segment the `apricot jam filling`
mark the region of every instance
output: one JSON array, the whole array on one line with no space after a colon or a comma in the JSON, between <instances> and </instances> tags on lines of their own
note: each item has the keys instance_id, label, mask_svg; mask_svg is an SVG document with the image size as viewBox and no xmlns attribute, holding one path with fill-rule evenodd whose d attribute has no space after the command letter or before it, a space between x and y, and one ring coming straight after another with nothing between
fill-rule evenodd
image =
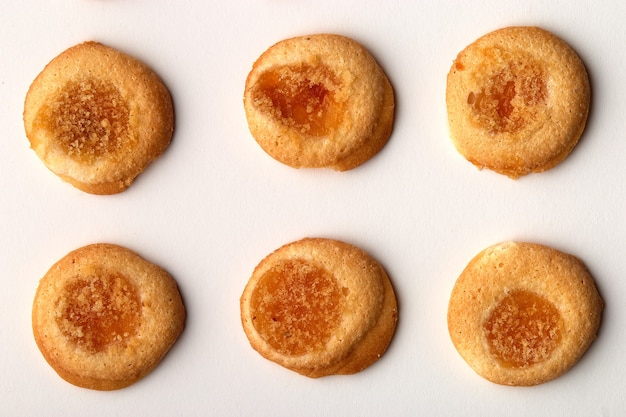
<instances>
[{"instance_id":1,"label":"apricot jam filling","mask_svg":"<svg viewBox=\"0 0 626 417\"><path fill-rule=\"evenodd\" d=\"M562 319L556 307L548 300L532 292L523 290L517 290L506 296L494 309L483 325L484 331L489 349L502 365L511 368L523 368L547 360L560 342L563 329Z\"/></svg>"},{"instance_id":2,"label":"apricot jam filling","mask_svg":"<svg viewBox=\"0 0 626 417\"><path fill-rule=\"evenodd\" d=\"M495 133L507 132L512 133L526 128L528 124L540 121L540 116L547 104L547 76L543 67L540 63L527 56L526 59L520 59L512 61L482 82L482 88L478 91L473 91L468 94L467 102L473 110L477 124ZM487 65L500 65L495 62L489 62L492 57L486 56Z\"/></svg>"},{"instance_id":3,"label":"apricot jam filling","mask_svg":"<svg viewBox=\"0 0 626 417\"><path fill-rule=\"evenodd\" d=\"M314 137L321 137L327 135L341 123L341 106L335 101L335 92L339 85L330 69L323 65L312 66L303 64L296 66L281 66L273 68L261 74L255 86L253 95L255 103L260 110L270 115L288 127Z\"/></svg>"},{"instance_id":4,"label":"apricot jam filling","mask_svg":"<svg viewBox=\"0 0 626 417\"><path fill-rule=\"evenodd\" d=\"M251 306L253 325L264 340L280 353L295 356L322 349L340 322L344 299L344 295L333 275L328 270L301 260L288 260L273 267L260 278L251 299Z\"/></svg>"},{"instance_id":5,"label":"apricot jam filling","mask_svg":"<svg viewBox=\"0 0 626 417\"><path fill-rule=\"evenodd\" d=\"M89 351L96 352L101 351L111 344L125 344L128 338L135 335L140 323L140 317L141 303L136 289L123 275L102 273L98 275L79 279L70 283L64 288L63 295L57 302L58 306L56 320L58 326L63 335L82 348Z\"/></svg>"},{"instance_id":6,"label":"apricot jam filling","mask_svg":"<svg viewBox=\"0 0 626 417\"><path fill-rule=\"evenodd\" d=\"M90 162L106 154L110 154L129 145L131 141L129 134L129 124L130 110L116 87L111 83L91 78L80 81L71 81L67 83L52 102L45 105L38 113L34 122L36 128L40 128L46 130L56 139L57 143L66 154L79 161Z\"/></svg>"}]
</instances>

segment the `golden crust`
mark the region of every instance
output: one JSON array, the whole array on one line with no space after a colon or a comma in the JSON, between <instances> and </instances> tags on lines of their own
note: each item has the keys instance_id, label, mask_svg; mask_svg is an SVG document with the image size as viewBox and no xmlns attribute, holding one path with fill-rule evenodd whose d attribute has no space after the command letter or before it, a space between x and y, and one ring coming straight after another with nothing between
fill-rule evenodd
<instances>
[{"instance_id":1,"label":"golden crust","mask_svg":"<svg viewBox=\"0 0 626 417\"><path fill-rule=\"evenodd\" d=\"M596 337L600 325L603 303L592 277L581 261L575 257L545 246L529 243L505 242L487 248L474 257L457 280L450 298L448 312L448 326L451 339L459 354L478 374L495 383L506 385L526 386L539 384L556 378L572 367L584 353Z\"/></svg>"},{"instance_id":2,"label":"golden crust","mask_svg":"<svg viewBox=\"0 0 626 417\"><path fill-rule=\"evenodd\" d=\"M80 387L98 390L115 390L131 385L151 371L161 360L183 331L185 318L185 309L176 282L167 272L125 248L110 244L93 244L72 251L52 266L40 282L34 300L32 314L32 324L35 341L47 362L65 380Z\"/></svg>"},{"instance_id":3,"label":"golden crust","mask_svg":"<svg viewBox=\"0 0 626 417\"><path fill-rule=\"evenodd\" d=\"M134 58L114 49L96 42L85 42L68 49L52 60L34 80L26 96L23 115L26 134L34 151L49 169L61 178L83 191L94 194L112 194L124 191L143 170L167 148L173 135L174 123L173 104L168 90L159 77L148 67Z\"/></svg>"},{"instance_id":4,"label":"golden crust","mask_svg":"<svg viewBox=\"0 0 626 417\"><path fill-rule=\"evenodd\" d=\"M269 48L257 59L247 78L244 95L244 105L250 132L264 151L278 161L295 168L312 168L327 167L342 171L353 169L368 160L381 150L391 135L395 106L393 89L386 75L368 51L354 40L342 36L329 34L319 34L292 38L281 41Z\"/></svg>"},{"instance_id":5,"label":"golden crust","mask_svg":"<svg viewBox=\"0 0 626 417\"><path fill-rule=\"evenodd\" d=\"M573 49L555 35L536 27L507 27L484 35L459 53L448 74L446 97L451 138L458 151L478 168L486 168L513 178L550 169L562 161L573 149L581 136L585 126L590 104L590 86L585 66Z\"/></svg>"},{"instance_id":6,"label":"golden crust","mask_svg":"<svg viewBox=\"0 0 626 417\"><path fill-rule=\"evenodd\" d=\"M381 265L360 249L340 241L318 238L306 238L283 246L266 257L255 269L240 299L242 325L252 347L267 359L308 377L319 377L336 374L351 374L361 371L379 359L387 348L394 334L398 316L396 298L388 276Z\"/></svg>"}]
</instances>

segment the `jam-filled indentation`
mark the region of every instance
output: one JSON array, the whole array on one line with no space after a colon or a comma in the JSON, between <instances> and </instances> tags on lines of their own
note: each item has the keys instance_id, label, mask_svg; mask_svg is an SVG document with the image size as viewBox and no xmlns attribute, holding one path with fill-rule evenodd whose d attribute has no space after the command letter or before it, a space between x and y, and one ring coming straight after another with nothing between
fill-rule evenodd
<instances>
[{"instance_id":1,"label":"jam-filled indentation","mask_svg":"<svg viewBox=\"0 0 626 417\"><path fill-rule=\"evenodd\" d=\"M129 124L130 112L128 105L114 84L109 82L93 78L88 78L78 81L68 81L51 102L44 105L38 113L34 122L34 127L45 130L53 137L60 148L70 157L82 162L91 162L104 155L113 154L119 150L132 145L132 141Z\"/></svg>"},{"instance_id":2,"label":"jam-filled indentation","mask_svg":"<svg viewBox=\"0 0 626 417\"><path fill-rule=\"evenodd\" d=\"M545 361L557 347L561 340L563 328L561 315L553 303L535 293L524 290L518 290L512 292L502 299L490 314L483 326L485 336L490 351L504 366L514 368L524 368Z\"/></svg>"},{"instance_id":3,"label":"jam-filled indentation","mask_svg":"<svg viewBox=\"0 0 626 417\"><path fill-rule=\"evenodd\" d=\"M512 133L543 122L541 115L545 110L548 98L547 75L543 66L538 62L530 57L523 57L516 59L507 56L503 66L501 53L492 50L484 52L484 62L475 70L481 74L486 73L491 74L480 81L480 90L468 92L467 102L473 110L473 115L476 123L486 129L496 133L506 132ZM494 71L491 67L499 68Z\"/></svg>"},{"instance_id":4,"label":"jam-filled indentation","mask_svg":"<svg viewBox=\"0 0 626 417\"><path fill-rule=\"evenodd\" d=\"M123 276L118 274L101 273L93 276L82 277L67 284L57 302L57 311L56 322L61 332L75 344L86 350L95 352L102 351L112 344L120 344L124 345L129 338L135 335L140 324L141 304L137 289Z\"/></svg>"},{"instance_id":5,"label":"jam-filled indentation","mask_svg":"<svg viewBox=\"0 0 626 417\"><path fill-rule=\"evenodd\" d=\"M261 74L254 87L253 98L257 108L279 121L286 126L309 136L318 137L326 136L340 124L342 119L342 106L336 101L335 93L340 86L333 72L327 67L323 65L309 65L304 64L295 66L283 66L275 67Z\"/></svg>"},{"instance_id":6,"label":"jam-filled indentation","mask_svg":"<svg viewBox=\"0 0 626 417\"><path fill-rule=\"evenodd\" d=\"M303 260L290 260L279 263L266 272L260 279L251 298L251 308L253 325L265 341L280 353L295 356L322 349L340 323L345 295L331 272L319 266L311 264Z\"/></svg>"}]
</instances>

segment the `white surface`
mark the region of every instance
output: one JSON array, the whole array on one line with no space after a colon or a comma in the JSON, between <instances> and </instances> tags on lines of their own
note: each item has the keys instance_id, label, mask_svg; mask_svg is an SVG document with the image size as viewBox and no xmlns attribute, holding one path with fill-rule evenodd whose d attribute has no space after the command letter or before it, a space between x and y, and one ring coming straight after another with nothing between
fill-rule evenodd
<instances>
[{"instance_id":1,"label":"white surface","mask_svg":"<svg viewBox=\"0 0 626 417\"><path fill-rule=\"evenodd\" d=\"M106 0L48 0L4 3L0 12L0 168L0 284L0 415L214 416L619 416L624 415L626 320L624 205L625 201L624 83L626 2L618 1L440 1L436 2L332 0L232 0L224 1ZM576 367L555 381L531 388L501 387L481 379L459 358L448 337L446 321L447 300L456 278L469 260L483 247L508 239L536 241L580 256L593 273L607 305L600 336ZM446 74L456 54L480 35L506 25L539 25L561 36L574 47L586 63L592 80L593 106L585 136L569 158L554 170L515 181L488 171L478 171L455 151L449 140L444 96ZM400 302L400 321L394 341L385 356L371 368L354 376L307 379L266 361L250 348L240 325L238 299L255 264L278 246L305 236L334 237L361 246L382 262L393 280ZM188 315L186 332L158 368L141 382L117 392L98 392L77 388L61 380L42 359L31 334L30 311L38 280L55 261L80 245L105 241L125 245L169 270L176 277L185 299ZM92 38L141 58L163 77L176 101L177 127L171 147L126 192L113 196L93 196L78 191L49 172L28 147L21 120L23 100L30 83L48 61L68 47ZM257 146L247 129L242 103L244 80L253 62L268 46L285 37L329 31L353 37L369 48L390 77L397 95L396 125L391 140L378 156L351 172L293 170L274 161Z\"/></svg>"}]
</instances>

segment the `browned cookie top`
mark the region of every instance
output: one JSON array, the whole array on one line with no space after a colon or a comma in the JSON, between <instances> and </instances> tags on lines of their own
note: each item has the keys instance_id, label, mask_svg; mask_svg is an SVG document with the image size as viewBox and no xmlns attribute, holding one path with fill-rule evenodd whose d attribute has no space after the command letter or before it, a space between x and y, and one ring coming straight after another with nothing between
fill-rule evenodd
<instances>
[{"instance_id":1,"label":"browned cookie top","mask_svg":"<svg viewBox=\"0 0 626 417\"><path fill-rule=\"evenodd\" d=\"M368 51L354 40L342 36L329 34L318 34L287 39L279 42L268 49L258 58L247 78L244 95L244 106L249 127L253 137L268 154L280 162L296 168L309 167L328 167L342 171L352 169L370 159L385 145L391 134L394 116L394 92L385 74Z\"/></svg>"},{"instance_id":2,"label":"browned cookie top","mask_svg":"<svg viewBox=\"0 0 626 417\"><path fill-rule=\"evenodd\" d=\"M458 352L477 373L492 382L508 385L536 385L558 377L576 363L595 338L600 324L603 304L592 277L580 260L573 256L542 245L517 242L505 242L487 248L474 257L459 277L450 296L448 315L448 326L451 339Z\"/></svg>"},{"instance_id":3,"label":"browned cookie top","mask_svg":"<svg viewBox=\"0 0 626 417\"><path fill-rule=\"evenodd\" d=\"M380 265L363 251L349 244L335 240L316 238L308 238L285 245L266 257L255 269L241 297L241 315L243 327L253 348L265 357L287 368L307 376L316 377L334 374L348 374L358 372L377 360L386 349L394 333L397 319L397 307L394 293L386 273Z\"/></svg>"},{"instance_id":4,"label":"browned cookie top","mask_svg":"<svg viewBox=\"0 0 626 417\"><path fill-rule=\"evenodd\" d=\"M590 105L590 86L585 66L573 49L555 35L536 27L508 27L486 34L468 46L457 56L448 74L446 98L451 137L458 151L478 168L487 168L512 178L552 168L564 159L576 145L584 129Z\"/></svg>"},{"instance_id":5,"label":"browned cookie top","mask_svg":"<svg viewBox=\"0 0 626 417\"><path fill-rule=\"evenodd\" d=\"M33 302L32 323L35 340L45 359L62 378L75 385L90 389L105 390L119 389L130 385L151 371L161 360L180 335L184 327L185 311L176 282L167 272L125 248L109 244L93 244L74 250L53 265L40 282Z\"/></svg>"},{"instance_id":6,"label":"browned cookie top","mask_svg":"<svg viewBox=\"0 0 626 417\"><path fill-rule=\"evenodd\" d=\"M149 163L160 156L169 144L173 133L174 123L173 105L169 92L159 77L148 67L134 58L114 49L96 42L85 42L68 49L52 60L32 83L25 100L24 111L24 122L26 133L32 148L50 170L79 189L94 194L112 194L124 191Z\"/></svg>"}]
</instances>

